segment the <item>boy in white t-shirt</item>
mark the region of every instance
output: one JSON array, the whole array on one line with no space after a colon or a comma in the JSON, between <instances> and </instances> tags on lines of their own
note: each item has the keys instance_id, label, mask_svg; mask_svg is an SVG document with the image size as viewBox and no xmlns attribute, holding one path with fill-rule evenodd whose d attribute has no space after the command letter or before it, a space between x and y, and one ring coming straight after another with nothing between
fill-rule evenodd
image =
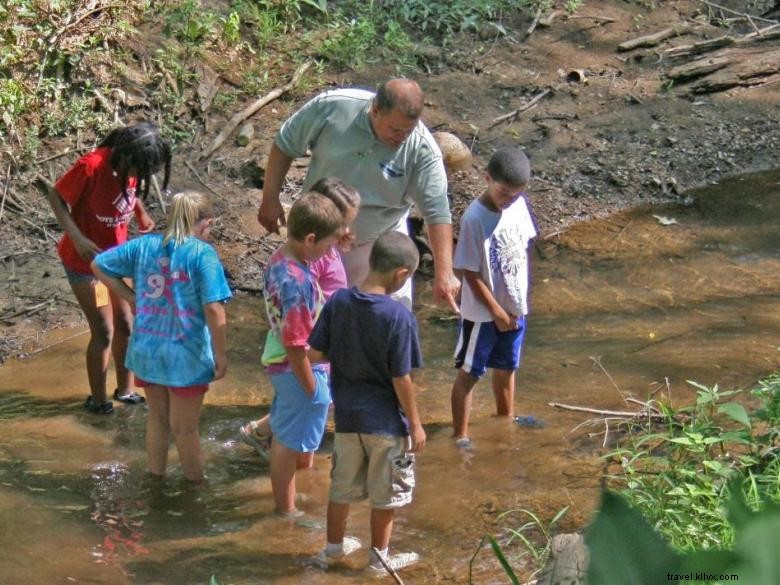
<instances>
[{"instance_id":1,"label":"boy in white t-shirt","mask_svg":"<svg viewBox=\"0 0 780 585\"><path fill-rule=\"evenodd\" d=\"M528 312L529 263L528 258L529 242L538 235L524 193L530 178L530 164L522 150L516 147L505 147L496 151L488 162L485 192L470 204L461 220L460 233L454 257L454 268L460 272L464 281L461 303L461 325L455 353L455 364L458 370L451 394L454 439L459 447L471 448L471 440L467 437L473 387L489 368L493 369L492 382L498 416L513 416L515 372L519 365L521 348L525 332L525 316Z\"/></svg>"}]
</instances>

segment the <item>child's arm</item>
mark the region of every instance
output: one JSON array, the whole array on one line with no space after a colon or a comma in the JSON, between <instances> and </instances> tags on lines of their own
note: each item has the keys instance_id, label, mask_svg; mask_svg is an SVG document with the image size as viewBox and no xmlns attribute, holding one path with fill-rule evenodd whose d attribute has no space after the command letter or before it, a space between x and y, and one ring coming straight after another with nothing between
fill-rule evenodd
<instances>
[{"instance_id":1,"label":"child's arm","mask_svg":"<svg viewBox=\"0 0 780 585\"><path fill-rule=\"evenodd\" d=\"M421 423L417 409L413 383L410 374L393 378L393 386L397 397L406 416L409 423L409 428L412 445L410 452L416 453L421 451L425 445L426 441L426 435Z\"/></svg>"},{"instance_id":2,"label":"child's arm","mask_svg":"<svg viewBox=\"0 0 780 585\"><path fill-rule=\"evenodd\" d=\"M226 314L224 305L221 301L204 304L204 310L207 323L211 336L212 348L215 359L215 375L214 380L218 380L224 377L227 371L226 338Z\"/></svg>"},{"instance_id":3,"label":"child's arm","mask_svg":"<svg viewBox=\"0 0 780 585\"><path fill-rule=\"evenodd\" d=\"M155 222L147 212L140 198L136 198L134 212L138 226L139 233L149 233L155 228Z\"/></svg>"},{"instance_id":4,"label":"child's arm","mask_svg":"<svg viewBox=\"0 0 780 585\"><path fill-rule=\"evenodd\" d=\"M464 278L479 301L488 308L498 329L503 332L517 329L517 321L516 316L509 314L499 305L491 291L478 272L463 270Z\"/></svg>"},{"instance_id":5,"label":"child's arm","mask_svg":"<svg viewBox=\"0 0 780 585\"><path fill-rule=\"evenodd\" d=\"M304 390L310 397L314 396L316 385L311 363L307 355L307 350L301 346L285 346L285 348L292 371Z\"/></svg>"},{"instance_id":6,"label":"child's arm","mask_svg":"<svg viewBox=\"0 0 780 585\"><path fill-rule=\"evenodd\" d=\"M60 195L55 186L43 177L39 175L34 179L34 184L44 195L47 199L61 228L70 238L77 252L84 260L89 261L101 251L98 245L84 235L76 224L71 214L68 206Z\"/></svg>"},{"instance_id":7,"label":"child's arm","mask_svg":"<svg viewBox=\"0 0 780 585\"><path fill-rule=\"evenodd\" d=\"M91 268L96 277L104 284L115 294L129 303L131 307L135 308L135 293L133 289L128 286L122 278L112 276L104 272L98 267L97 263L93 260L91 263Z\"/></svg>"}]
</instances>

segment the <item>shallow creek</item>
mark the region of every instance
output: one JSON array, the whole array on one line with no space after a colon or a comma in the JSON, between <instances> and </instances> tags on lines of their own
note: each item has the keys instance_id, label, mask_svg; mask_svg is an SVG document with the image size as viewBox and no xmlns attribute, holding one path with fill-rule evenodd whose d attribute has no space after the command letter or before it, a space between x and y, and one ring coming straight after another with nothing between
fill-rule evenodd
<instances>
[{"instance_id":1,"label":"shallow creek","mask_svg":"<svg viewBox=\"0 0 780 585\"><path fill-rule=\"evenodd\" d=\"M407 584L468 583L469 562L484 532L502 535L528 521L521 508L548 520L564 506L571 506L562 528L575 530L586 523L597 500L603 465L598 456L604 437L603 424L570 431L590 415L552 408L549 402L625 411L627 397L645 399L655 392L679 405L695 396L686 379L729 388L747 388L762 376L780 369L780 171L740 178L689 194L694 202L687 207L631 211L576 226L539 242L533 261L532 312L516 398L517 414L533 415L546 424L537 430L492 417L492 394L488 380L477 385L472 423L474 452L458 452L449 439L449 401L456 322L431 305L429 291L420 283L417 309L427 366L417 376L420 409L429 435L428 447L418 460L416 503L399 514L393 538L394 550L418 550L423 561L401 574ZM272 389L259 364L259 347L266 325L260 301L244 297L230 303L230 371L209 393L201 425L209 485L196 491L183 484L172 448L169 480L157 485L144 476L144 408L118 406L113 417L95 417L81 408L87 385L82 361L86 335L65 340L73 331L58 332L63 342L28 359L5 364L0 373L0 582L11 584L207 584L213 574L222 585L368 583L365 548L345 567L324 572L307 561L323 544L331 439L327 435L312 472L301 473L298 482L304 518L288 522L273 517L268 468L235 434L242 421L268 411ZM474 583L506 583L490 550L482 550L472 564ZM368 512L364 504L353 507L349 531L368 543ZM509 549L522 574L528 572L514 544Z\"/></svg>"}]
</instances>

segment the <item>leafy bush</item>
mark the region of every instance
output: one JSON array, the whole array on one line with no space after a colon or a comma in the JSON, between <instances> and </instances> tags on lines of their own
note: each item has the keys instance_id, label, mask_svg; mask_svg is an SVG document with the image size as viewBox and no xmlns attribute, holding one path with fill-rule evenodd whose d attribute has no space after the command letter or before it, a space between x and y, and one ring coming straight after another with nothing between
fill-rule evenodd
<instances>
[{"instance_id":1,"label":"leafy bush","mask_svg":"<svg viewBox=\"0 0 780 585\"><path fill-rule=\"evenodd\" d=\"M720 391L718 386L708 387L689 381L697 390L696 405L675 410L665 407L666 422L662 431L651 431L630 437L628 443L609 454L608 458L620 461L621 472L613 476L614 482L633 505L642 511L654 526L667 536L676 548L684 550L728 547L734 542L733 527L723 517L722 511L729 496L729 485L738 490L751 508L756 509L763 500L780 502L780 460L777 456L777 442L780 425L780 399L778 395L780 375L761 382L753 395L761 401L761 408L750 415L741 403L726 400L738 395L739 391ZM731 485L727 480L734 476L738 479Z\"/></svg>"}]
</instances>

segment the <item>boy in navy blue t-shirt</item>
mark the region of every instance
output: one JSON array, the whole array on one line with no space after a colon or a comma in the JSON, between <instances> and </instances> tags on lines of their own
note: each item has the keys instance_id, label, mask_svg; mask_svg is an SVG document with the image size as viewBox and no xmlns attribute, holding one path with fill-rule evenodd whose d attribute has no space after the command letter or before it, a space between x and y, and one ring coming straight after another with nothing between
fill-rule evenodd
<instances>
[{"instance_id":1,"label":"boy in navy blue t-shirt","mask_svg":"<svg viewBox=\"0 0 780 585\"><path fill-rule=\"evenodd\" d=\"M411 503L414 481L414 454L423 448L426 438L417 410L410 370L422 366L416 319L402 303L390 298L389 294L401 288L414 273L419 261L419 254L412 240L402 233L391 231L381 235L374 244L369 259L370 273L361 286L337 291L325 305L309 338L310 356L313 360L330 362L335 425L335 438L327 519L327 547L317 556L320 562L331 564L360 547L359 540L345 536L350 504L369 498L371 506L371 568L383 572L383 563L396 570L415 562L418 558L417 553L388 554L395 509Z\"/></svg>"}]
</instances>

